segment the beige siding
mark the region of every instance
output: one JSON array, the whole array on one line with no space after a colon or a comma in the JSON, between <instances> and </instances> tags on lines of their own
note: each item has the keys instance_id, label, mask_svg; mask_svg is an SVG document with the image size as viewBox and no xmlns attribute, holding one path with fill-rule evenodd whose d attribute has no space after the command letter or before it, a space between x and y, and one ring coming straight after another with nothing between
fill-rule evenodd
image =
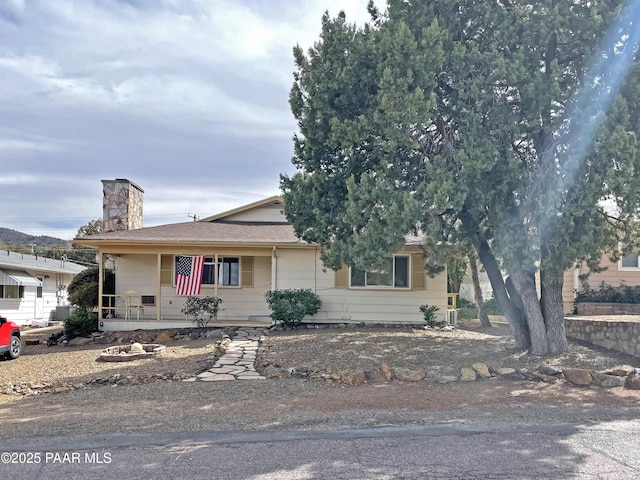
<instances>
[{"instance_id":1,"label":"beige siding","mask_svg":"<svg viewBox=\"0 0 640 480\"><path fill-rule=\"evenodd\" d=\"M283 205L277 204L275 205L268 205L231 215L224 218L224 222L267 222L286 223L287 221L283 212L284 208Z\"/></svg>"},{"instance_id":2,"label":"beige siding","mask_svg":"<svg viewBox=\"0 0 640 480\"><path fill-rule=\"evenodd\" d=\"M606 254L600 263L600 265L608 268L604 271L590 275L588 281L590 288L598 289L602 282L610 285L617 286L622 282L628 285L633 286L640 285L640 269L619 269L619 262L611 262L611 261ZM582 265L581 272L587 272L587 267Z\"/></svg>"},{"instance_id":3,"label":"beige siding","mask_svg":"<svg viewBox=\"0 0 640 480\"><path fill-rule=\"evenodd\" d=\"M270 289L271 258L267 257L253 257L253 285L244 288L218 286L218 296L223 299L222 310L219 314L218 319L239 320L245 320L252 315L268 315L269 311L263 295ZM124 317L124 294L128 291L134 291L142 295L156 295L157 275L157 255L123 255L118 258L116 280L116 293L119 297L117 304L119 308L118 314ZM186 297L176 295L175 286L171 285L162 285L160 302L156 299L156 306L160 303L161 309L161 319L181 319L185 316L180 312ZM146 306L141 319L152 320L156 319L156 308ZM214 286L203 286L201 290L201 296L212 296L216 293Z\"/></svg>"},{"instance_id":4,"label":"beige siding","mask_svg":"<svg viewBox=\"0 0 640 480\"><path fill-rule=\"evenodd\" d=\"M623 281L626 285L633 286L640 285L640 269L619 269L619 262L612 262L607 254L600 260L600 266L607 268L603 271L598 273L591 273L587 280L588 287L592 289L598 289L603 283L614 286L619 286ZM575 280L574 268L565 272L563 294L565 313L570 313L573 309L574 291L580 291L584 289L581 282ZM583 263L578 267L578 274L582 275L589 272L587 265Z\"/></svg>"},{"instance_id":5,"label":"beige siding","mask_svg":"<svg viewBox=\"0 0 640 480\"><path fill-rule=\"evenodd\" d=\"M319 295L323 303L321 310L317 315L318 319L325 320L368 322L393 322L416 323L421 322L423 317L419 310L421 304L437 305L440 309L437 313L439 320L444 320L447 301L446 275L442 274L434 278L426 278L426 290L382 289L353 289L335 288L335 272L323 268L318 251L280 248L277 250L278 262L277 283L279 289L294 288L310 288Z\"/></svg>"},{"instance_id":6,"label":"beige siding","mask_svg":"<svg viewBox=\"0 0 640 480\"><path fill-rule=\"evenodd\" d=\"M567 270L564 274L562 295L563 301L563 309L565 314L572 313L574 306L574 292L577 287L575 284L575 273L574 269L570 269L572 270Z\"/></svg>"}]
</instances>

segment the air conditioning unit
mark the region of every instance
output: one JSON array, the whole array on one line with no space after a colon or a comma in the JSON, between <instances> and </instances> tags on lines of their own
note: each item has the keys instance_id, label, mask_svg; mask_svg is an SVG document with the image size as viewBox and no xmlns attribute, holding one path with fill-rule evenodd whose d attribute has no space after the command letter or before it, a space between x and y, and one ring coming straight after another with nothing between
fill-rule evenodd
<instances>
[{"instance_id":1,"label":"air conditioning unit","mask_svg":"<svg viewBox=\"0 0 640 480\"><path fill-rule=\"evenodd\" d=\"M458 312L456 309L447 309L446 314L446 318L448 325L455 326L457 326L457 322Z\"/></svg>"}]
</instances>

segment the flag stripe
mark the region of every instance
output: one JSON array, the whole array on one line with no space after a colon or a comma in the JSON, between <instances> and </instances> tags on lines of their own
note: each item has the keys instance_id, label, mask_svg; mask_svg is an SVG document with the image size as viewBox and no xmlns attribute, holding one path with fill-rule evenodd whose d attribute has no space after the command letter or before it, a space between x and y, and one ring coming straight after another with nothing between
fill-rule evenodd
<instances>
[{"instance_id":1,"label":"flag stripe","mask_svg":"<svg viewBox=\"0 0 640 480\"><path fill-rule=\"evenodd\" d=\"M177 257L176 272L176 295L196 295L200 294L201 285L204 263L204 256L196 256L194 257L182 256Z\"/></svg>"}]
</instances>

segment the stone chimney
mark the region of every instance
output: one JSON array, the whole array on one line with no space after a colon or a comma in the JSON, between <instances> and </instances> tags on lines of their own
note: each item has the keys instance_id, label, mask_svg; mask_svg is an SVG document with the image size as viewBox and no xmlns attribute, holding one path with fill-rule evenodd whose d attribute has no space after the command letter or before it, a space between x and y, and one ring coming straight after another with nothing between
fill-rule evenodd
<instances>
[{"instance_id":1,"label":"stone chimney","mask_svg":"<svg viewBox=\"0 0 640 480\"><path fill-rule=\"evenodd\" d=\"M104 232L128 230L142 228L143 224L143 195L144 191L136 184L126 179L117 179L113 180L102 180L103 188L103 212Z\"/></svg>"}]
</instances>

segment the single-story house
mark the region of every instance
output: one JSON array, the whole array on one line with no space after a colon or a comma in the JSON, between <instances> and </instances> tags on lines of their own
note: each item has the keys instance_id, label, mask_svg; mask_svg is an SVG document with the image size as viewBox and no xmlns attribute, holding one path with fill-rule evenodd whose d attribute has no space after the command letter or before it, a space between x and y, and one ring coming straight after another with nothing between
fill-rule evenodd
<instances>
[{"instance_id":1,"label":"single-story house","mask_svg":"<svg viewBox=\"0 0 640 480\"><path fill-rule=\"evenodd\" d=\"M60 260L13 252L9 250L0 252L0 314L15 322L19 325L29 325L46 326L50 321L59 320L64 320L68 314L67 287L75 275L87 267L65 260Z\"/></svg>"},{"instance_id":2,"label":"single-story house","mask_svg":"<svg viewBox=\"0 0 640 480\"><path fill-rule=\"evenodd\" d=\"M299 240L284 215L282 198L275 196L196 221L132 229L123 226L143 224L141 218L117 219L113 216L141 217L142 189L125 179L103 180L105 229L115 226L114 231L75 239L73 243L98 248L100 269L108 262L115 272L115 294L105 294L101 284L100 306L100 327L104 330L124 330L186 327L194 325L181 311L187 296L181 295L176 281L180 261L187 257L204 257L202 272L200 296L216 296L223 300L216 325L271 324L265 293L270 290L310 288L322 299L322 309L310 321L321 322L420 323L424 318L418 307L425 304L438 306L438 318L444 320L447 307L447 289L446 272L432 278L426 274L420 239L411 237L397 253L389 258L389 269L385 272L366 272L344 266L337 273L322 266L319 246Z\"/></svg>"}]
</instances>

